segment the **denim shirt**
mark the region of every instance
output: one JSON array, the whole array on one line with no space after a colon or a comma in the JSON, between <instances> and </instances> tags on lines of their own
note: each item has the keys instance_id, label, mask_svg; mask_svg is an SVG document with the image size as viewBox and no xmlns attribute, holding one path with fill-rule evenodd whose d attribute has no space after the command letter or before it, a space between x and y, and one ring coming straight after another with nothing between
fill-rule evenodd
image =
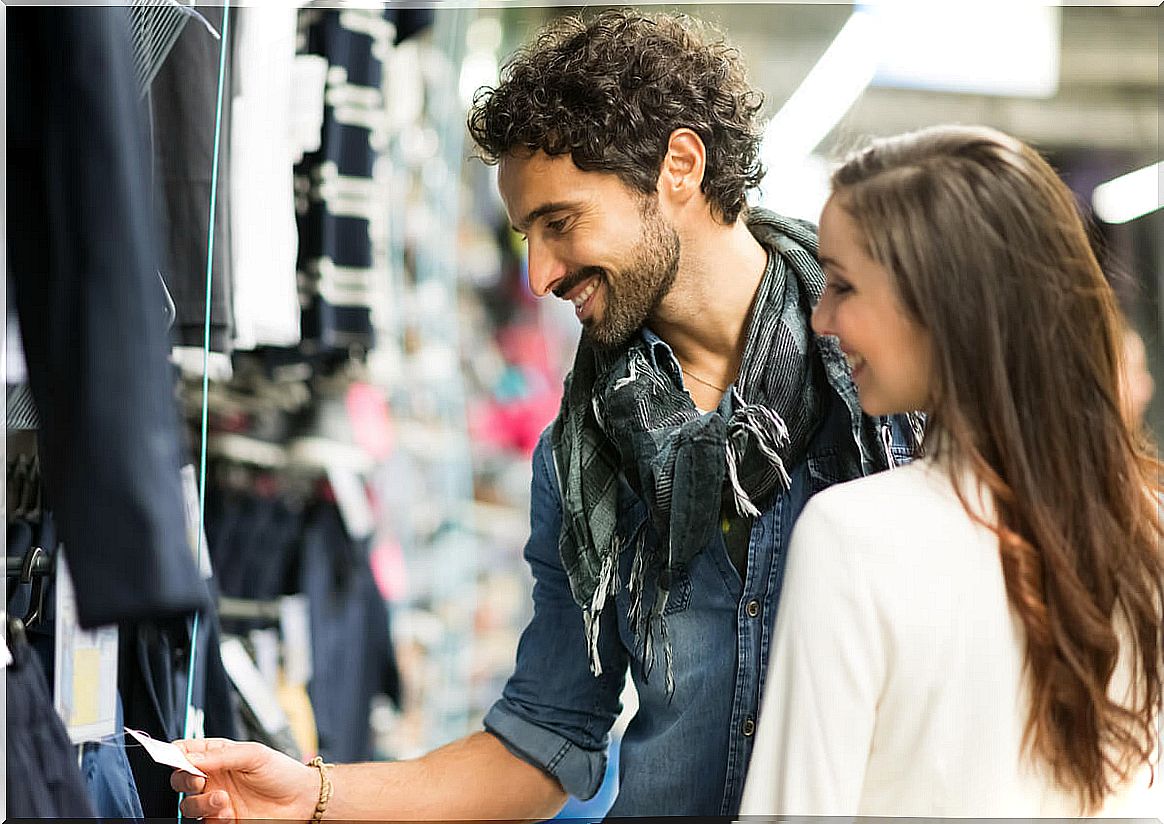
<instances>
[{"instance_id":1,"label":"denim shirt","mask_svg":"<svg viewBox=\"0 0 1164 824\"><path fill-rule=\"evenodd\" d=\"M672 585L665 616L673 652L674 694L668 699L658 643L652 672L646 678L640 644L627 621L630 596L626 586L634 553L624 552L620 560L620 586L614 602L601 612L599 642L603 673L595 678L589 667L581 609L575 604L557 549L563 511L547 429L533 454L530 537L523 551L534 577L534 613L520 640L515 670L483 724L515 754L555 777L567 792L585 800L597 791L603 779L610 730L621 710L620 696L628 668L641 705L622 738L620 756L620 788L611 816L698 815L734 816L738 811L751 750L792 526L810 496L828 486L889 465L909 460L917 435L904 416L881 420L883 455L864 455L854 435L857 399L840 354L825 341L817 339L830 387L821 424L812 438L804 462L790 470L791 489L773 500L753 523L743 579L730 559L719 532ZM645 529L648 542L655 538L644 504L623 480L620 491L619 532L626 546ZM675 358L667 344L645 329L657 359Z\"/></svg>"}]
</instances>

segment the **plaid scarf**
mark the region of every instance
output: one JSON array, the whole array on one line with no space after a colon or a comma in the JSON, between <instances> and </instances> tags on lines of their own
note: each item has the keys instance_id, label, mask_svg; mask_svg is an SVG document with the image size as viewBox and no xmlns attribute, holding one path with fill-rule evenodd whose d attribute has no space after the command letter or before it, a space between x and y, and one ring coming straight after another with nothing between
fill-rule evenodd
<instances>
[{"instance_id":1,"label":"plaid scarf","mask_svg":"<svg viewBox=\"0 0 1164 824\"><path fill-rule=\"evenodd\" d=\"M817 342L808 328L808 318L825 285L817 259L817 239L813 225L754 208L746 218L751 232L768 251L769 261L752 310L739 374L716 411L702 414L684 389L677 362L670 356L655 358L655 347L640 334L617 350L598 350L582 338L550 438L563 499L563 519L558 548L575 600L583 611L591 670L597 677L602 671L598 651L599 615L620 585L617 562L625 547L616 527L620 474L646 504L657 541L648 550L645 529L639 533L627 588L631 593L629 621L641 643L646 677L650 674L656 630L663 645L667 694L673 694L672 656L664 614L672 579L709 543L728 504L739 516L756 517L774 494L784 494L791 485L788 469L800 463L821 414L822 359L813 356ZM645 611L643 602L648 580L654 581L655 600ZM874 443L875 433L861 434Z\"/></svg>"}]
</instances>

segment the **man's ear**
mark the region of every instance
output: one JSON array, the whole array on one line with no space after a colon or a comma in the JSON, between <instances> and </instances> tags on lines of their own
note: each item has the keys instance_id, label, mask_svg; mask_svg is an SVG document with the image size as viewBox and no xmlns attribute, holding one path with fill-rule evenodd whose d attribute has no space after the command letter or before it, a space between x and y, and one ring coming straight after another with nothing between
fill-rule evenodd
<instances>
[{"instance_id":1,"label":"man's ear","mask_svg":"<svg viewBox=\"0 0 1164 824\"><path fill-rule=\"evenodd\" d=\"M672 132L668 140L667 151L662 162L657 187L661 202L669 203L678 208L685 206L695 197L702 195L701 189L706 167L706 151L703 141L694 131L688 128L680 128Z\"/></svg>"}]
</instances>

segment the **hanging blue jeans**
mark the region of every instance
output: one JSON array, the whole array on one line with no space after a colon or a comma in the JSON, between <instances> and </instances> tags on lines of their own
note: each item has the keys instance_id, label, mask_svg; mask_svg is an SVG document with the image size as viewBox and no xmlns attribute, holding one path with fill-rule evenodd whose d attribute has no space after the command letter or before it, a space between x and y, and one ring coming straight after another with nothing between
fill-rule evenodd
<instances>
[{"instance_id":1,"label":"hanging blue jeans","mask_svg":"<svg viewBox=\"0 0 1164 824\"><path fill-rule=\"evenodd\" d=\"M83 745L83 750L81 771L97 815L103 818L144 818L138 792L125 750L123 729L124 725L121 701L118 697L115 726L116 734L113 739Z\"/></svg>"}]
</instances>

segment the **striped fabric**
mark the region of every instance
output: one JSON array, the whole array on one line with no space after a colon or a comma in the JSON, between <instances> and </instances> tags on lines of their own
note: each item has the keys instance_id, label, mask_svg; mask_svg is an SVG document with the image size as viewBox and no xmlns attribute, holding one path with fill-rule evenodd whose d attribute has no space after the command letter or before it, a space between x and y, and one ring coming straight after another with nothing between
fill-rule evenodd
<instances>
[{"instance_id":1,"label":"striped fabric","mask_svg":"<svg viewBox=\"0 0 1164 824\"><path fill-rule=\"evenodd\" d=\"M28 384L6 384L6 427L7 431L22 430L38 430L41 426L40 417L33 398L31 390Z\"/></svg>"}]
</instances>

